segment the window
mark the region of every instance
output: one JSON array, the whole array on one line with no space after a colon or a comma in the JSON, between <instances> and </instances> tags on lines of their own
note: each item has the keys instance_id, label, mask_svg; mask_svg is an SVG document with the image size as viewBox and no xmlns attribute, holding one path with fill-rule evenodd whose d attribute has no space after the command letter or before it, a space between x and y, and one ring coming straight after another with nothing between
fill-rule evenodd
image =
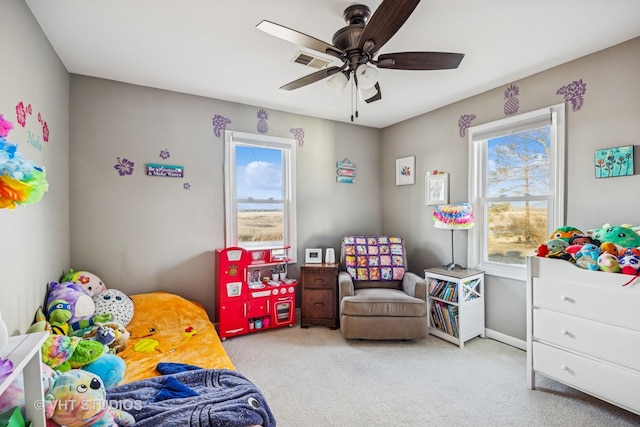
<instances>
[{"instance_id":1,"label":"window","mask_svg":"<svg viewBox=\"0 0 640 427\"><path fill-rule=\"evenodd\" d=\"M225 131L225 204L226 226L226 245L243 247L248 249L275 248L290 246L289 256L295 259L296 249L295 178L295 140L229 131Z\"/></svg>"},{"instance_id":2,"label":"window","mask_svg":"<svg viewBox=\"0 0 640 427\"><path fill-rule=\"evenodd\" d=\"M547 240L553 230L564 224L564 104L563 104L469 128L470 155L469 196L476 219L476 226L469 231L468 264L489 274L520 280L526 280L526 256L535 254L536 248Z\"/></svg>"}]
</instances>

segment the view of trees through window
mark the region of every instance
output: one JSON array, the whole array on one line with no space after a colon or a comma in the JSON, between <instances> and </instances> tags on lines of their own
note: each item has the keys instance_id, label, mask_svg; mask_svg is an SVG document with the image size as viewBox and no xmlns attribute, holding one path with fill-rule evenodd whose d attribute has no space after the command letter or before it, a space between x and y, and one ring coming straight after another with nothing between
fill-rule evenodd
<instances>
[{"instance_id":1,"label":"view of trees through window","mask_svg":"<svg viewBox=\"0 0 640 427\"><path fill-rule=\"evenodd\" d=\"M515 133L487 140L486 206L487 212L487 253L488 261L510 264L524 264L526 256L534 253L539 244L547 240L548 199L551 192L550 181L550 126Z\"/></svg>"}]
</instances>

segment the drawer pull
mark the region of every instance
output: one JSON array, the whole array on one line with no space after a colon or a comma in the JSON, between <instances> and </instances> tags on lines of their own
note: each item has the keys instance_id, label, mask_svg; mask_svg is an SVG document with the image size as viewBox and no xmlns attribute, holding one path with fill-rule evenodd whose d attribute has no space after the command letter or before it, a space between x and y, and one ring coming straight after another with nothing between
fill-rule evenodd
<instances>
[{"instance_id":1,"label":"drawer pull","mask_svg":"<svg viewBox=\"0 0 640 427\"><path fill-rule=\"evenodd\" d=\"M324 302L316 302L313 304L317 306L320 305L324 306Z\"/></svg>"},{"instance_id":2,"label":"drawer pull","mask_svg":"<svg viewBox=\"0 0 640 427\"><path fill-rule=\"evenodd\" d=\"M565 371L569 372L570 370L568 366L566 365L562 365L562 370Z\"/></svg>"},{"instance_id":3,"label":"drawer pull","mask_svg":"<svg viewBox=\"0 0 640 427\"><path fill-rule=\"evenodd\" d=\"M572 302L575 301L571 298L567 296L563 296L561 297L562 301L568 302Z\"/></svg>"},{"instance_id":4,"label":"drawer pull","mask_svg":"<svg viewBox=\"0 0 640 427\"><path fill-rule=\"evenodd\" d=\"M562 330L562 334L566 336L570 335L570 333L566 330Z\"/></svg>"}]
</instances>

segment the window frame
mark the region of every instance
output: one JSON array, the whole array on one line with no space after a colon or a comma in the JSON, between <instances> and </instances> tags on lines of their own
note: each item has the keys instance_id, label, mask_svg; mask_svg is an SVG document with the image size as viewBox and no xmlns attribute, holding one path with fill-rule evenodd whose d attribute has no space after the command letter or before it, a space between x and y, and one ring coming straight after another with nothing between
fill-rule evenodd
<instances>
[{"instance_id":1,"label":"window frame","mask_svg":"<svg viewBox=\"0 0 640 427\"><path fill-rule=\"evenodd\" d=\"M565 145L566 133L565 104L559 104L468 128L469 154L469 202L472 206L476 220L475 226L468 232L468 267L483 270L486 274L518 280L526 281L526 264L518 265L487 261L487 221L488 205L496 199L486 197L487 168L486 164L488 140L513 132L522 132L543 125L550 125L550 194L546 196L510 197L510 201L543 200L548 201L547 222L547 235L565 223Z\"/></svg>"},{"instance_id":2,"label":"window frame","mask_svg":"<svg viewBox=\"0 0 640 427\"><path fill-rule=\"evenodd\" d=\"M296 169L296 139L278 137L225 130L224 163L225 223L225 241L227 247L236 246L251 250L258 249L270 249L289 248L288 255L291 259L290 262L295 263L297 251L296 198L295 173ZM237 196L236 173L236 146L253 146L261 148L277 149L282 151L282 175L283 197L282 201L283 209L283 243L274 245L273 242L258 242L249 244L238 241L238 203L249 202L243 199L239 200ZM260 200L259 203L280 203L280 200Z\"/></svg>"}]
</instances>

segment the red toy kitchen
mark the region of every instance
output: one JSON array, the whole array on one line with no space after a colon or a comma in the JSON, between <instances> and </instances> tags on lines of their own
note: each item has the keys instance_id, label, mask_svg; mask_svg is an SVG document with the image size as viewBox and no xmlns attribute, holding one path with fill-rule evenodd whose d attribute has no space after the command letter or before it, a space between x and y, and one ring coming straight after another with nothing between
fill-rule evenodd
<instances>
[{"instance_id":1,"label":"red toy kitchen","mask_svg":"<svg viewBox=\"0 0 640 427\"><path fill-rule=\"evenodd\" d=\"M215 250L218 291L216 317L220 339L285 326L292 326L295 322L295 307L297 280L287 277L287 268L289 260L288 247L282 248L249 250L238 247L230 247Z\"/></svg>"}]
</instances>

